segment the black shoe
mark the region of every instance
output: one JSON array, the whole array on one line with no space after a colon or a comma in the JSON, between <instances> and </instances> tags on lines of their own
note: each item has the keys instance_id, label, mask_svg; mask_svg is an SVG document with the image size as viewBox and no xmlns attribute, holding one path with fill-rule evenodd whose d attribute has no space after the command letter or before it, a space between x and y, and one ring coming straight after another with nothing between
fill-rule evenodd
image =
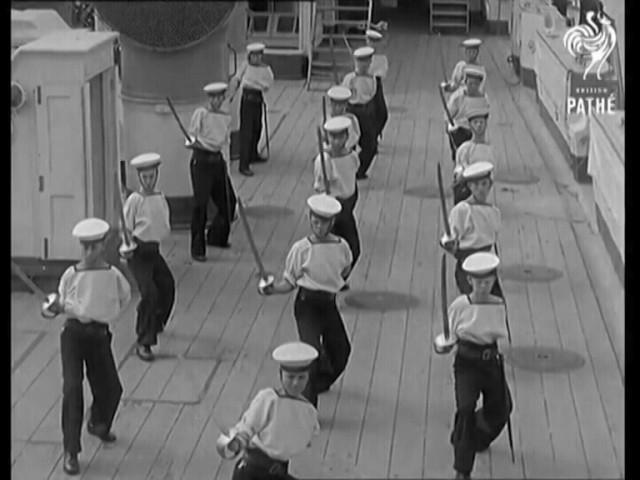
<instances>
[{"instance_id":1,"label":"black shoe","mask_svg":"<svg viewBox=\"0 0 640 480\"><path fill-rule=\"evenodd\" d=\"M201 262L205 262L206 260L206 256L204 255L196 255L192 254L192 258L194 261Z\"/></svg>"},{"instance_id":2,"label":"black shoe","mask_svg":"<svg viewBox=\"0 0 640 480\"><path fill-rule=\"evenodd\" d=\"M106 426L102 425L94 425L90 423L87 426L87 432L99 438L106 443L111 443L115 442L117 437L111 432L106 430Z\"/></svg>"},{"instance_id":3,"label":"black shoe","mask_svg":"<svg viewBox=\"0 0 640 480\"><path fill-rule=\"evenodd\" d=\"M136 353L141 360L145 361L150 362L154 360L154 356L151 350L151 347L147 345L137 345L136 349Z\"/></svg>"},{"instance_id":4,"label":"black shoe","mask_svg":"<svg viewBox=\"0 0 640 480\"><path fill-rule=\"evenodd\" d=\"M239 169L239 173L247 177L251 177L255 174L254 173L251 169L247 168L245 169Z\"/></svg>"},{"instance_id":5,"label":"black shoe","mask_svg":"<svg viewBox=\"0 0 640 480\"><path fill-rule=\"evenodd\" d=\"M265 163L269 160L267 158L259 155L253 159L251 163Z\"/></svg>"},{"instance_id":6,"label":"black shoe","mask_svg":"<svg viewBox=\"0 0 640 480\"><path fill-rule=\"evenodd\" d=\"M356 179L359 180L363 180L368 178L368 175L366 173L362 173L358 172L356 175Z\"/></svg>"},{"instance_id":7,"label":"black shoe","mask_svg":"<svg viewBox=\"0 0 640 480\"><path fill-rule=\"evenodd\" d=\"M64 452L63 467L64 472L70 475L77 475L79 472L79 466L77 456L77 454L68 452Z\"/></svg>"}]
</instances>

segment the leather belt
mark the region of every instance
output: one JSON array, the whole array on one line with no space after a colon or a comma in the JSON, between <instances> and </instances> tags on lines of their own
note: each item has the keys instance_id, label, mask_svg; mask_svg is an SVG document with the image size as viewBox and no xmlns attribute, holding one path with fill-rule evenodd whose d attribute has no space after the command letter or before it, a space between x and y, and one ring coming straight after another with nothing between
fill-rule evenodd
<instances>
[{"instance_id":1,"label":"leather belt","mask_svg":"<svg viewBox=\"0 0 640 480\"><path fill-rule=\"evenodd\" d=\"M298 294L301 300L319 300L331 302L335 302L336 294L328 291L320 290L314 290L308 289L304 287L299 287L299 292Z\"/></svg>"},{"instance_id":2,"label":"leather belt","mask_svg":"<svg viewBox=\"0 0 640 480\"><path fill-rule=\"evenodd\" d=\"M492 344L483 345L472 342L462 340L458 340L458 345L457 354L464 358L470 359L487 361L498 358L500 354L496 343Z\"/></svg>"},{"instance_id":3,"label":"leather belt","mask_svg":"<svg viewBox=\"0 0 640 480\"><path fill-rule=\"evenodd\" d=\"M248 448L245 453L244 460L248 466L258 468L262 470L266 470L270 475L283 477L287 476L288 470L288 462L274 459L258 448Z\"/></svg>"}]
</instances>

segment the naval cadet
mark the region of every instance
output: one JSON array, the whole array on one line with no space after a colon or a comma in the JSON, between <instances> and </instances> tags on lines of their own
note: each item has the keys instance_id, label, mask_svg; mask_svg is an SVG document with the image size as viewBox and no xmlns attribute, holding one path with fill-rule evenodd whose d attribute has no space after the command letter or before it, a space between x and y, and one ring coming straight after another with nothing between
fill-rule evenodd
<instances>
[{"instance_id":1,"label":"naval cadet","mask_svg":"<svg viewBox=\"0 0 640 480\"><path fill-rule=\"evenodd\" d=\"M66 269L60 280L57 294L50 294L48 302L42 307L42 315L50 319L62 313L66 318L60 337L60 353L62 361L63 393L62 399L63 469L69 475L79 474L78 454L81 450L81 430L85 411L83 399L83 380L85 368L93 398L86 430L107 444L117 440L111 431L112 423L123 391L111 348L112 334L109 328L127 306L131 298L130 286L123 274L104 260L104 240L111 226L103 220L92 217L78 222L71 233L80 243L83 258L76 264Z\"/></svg>"},{"instance_id":2,"label":"naval cadet","mask_svg":"<svg viewBox=\"0 0 640 480\"><path fill-rule=\"evenodd\" d=\"M448 82L443 82L442 86L445 92L453 92L463 85L465 74L465 68L468 66L473 66L483 71L485 74L480 86L480 91L484 93L485 89L486 71L484 67L478 61L479 51L482 44L482 40L473 38L464 40L461 45L464 49L465 59L458 62L455 66L452 73L451 78Z\"/></svg>"},{"instance_id":3,"label":"naval cadet","mask_svg":"<svg viewBox=\"0 0 640 480\"><path fill-rule=\"evenodd\" d=\"M351 249L345 240L330 233L336 217L341 211L341 204L334 198L325 194L317 194L308 198L307 203L310 210L309 217L311 234L296 242L288 253L282 278L276 281L271 275L266 281L261 281L258 287L259 293L264 295L289 293L297 288L297 293L294 305L294 312L300 340L313 346L321 353L310 370L310 380L305 391L305 396L313 405L317 407L317 395L328 390L345 370L351 351L351 345L340 313L337 306L336 295L344 286L351 270L352 258Z\"/></svg>"},{"instance_id":4,"label":"naval cadet","mask_svg":"<svg viewBox=\"0 0 640 480\"><path fill-rule=\"evenodd\" d=\"M480 86L485 74L482 70L474 66L467 66L465 69L465 84L454 92L449 98L447 105L448 111L453 121L453 126L448 121L448 116L444 116L447 123L447 129L452 155L452 160L455 164L455 157L456 149L464 142L472 138L472 134L467 117L469 109L484 108L489 108L489 101L487 95L480 91Z\"/></svg>"},{"instance_id":5,"label":"naval cadet","mask_svg":"<svg viewBox=\"0 0 640 480\"><path fill-rule=\"evenodd\" d=\"M487 450L491 444L501 433L508 421L512 408L512 400L505 377L503 360L498 344L508 337L506 306L502 298L490 294L497 277L498 257L489 251L470 255L464 262L463 269L472 288L468 294L458 296L451 304L448 310L449 334L448 338L443 334L437 336L434 342L434 350L440 354L448 353L457 345L453 368L454 372L456 411L450 441L453 446L455 478L470 479L476 454ZM477 402L482 393L482 407L476 410Z\"/></svg>"},{"instance_id":6,"label":"naval cadet","mask_svg":"<svg viewBox=\"0 0 640 480\"><path fill-rule=\"evenodd\" d=\"M324 130L328 133L330 148L325 156L318 154L314 163L314 190L318 193L329 193L341 203L341 212L335 216L331 233L345 239L350 247L352 253L351 272L360 256L360 241L357 226L353 212L358 198L358 192L356 176L359 165L358 154L346 147L351 122L349 118L339 116L329 119L324 126ZM330 192L325 192L324 176L326 172ZM342 290L349 289L346 283Z\"/></svg>"},{"instance_id":7,"label":"naval cadet","mask_svg":"<svg viewBox=\"0 0 640 480\"><path fill-rule=\"evenodd\" d=\"M263 56L266 46L261 43L252 43L247 46L247 61L242 64L232 81L236 84L235 90L242 88L242 93L240 109L240 153L239 172L245 176L252 176L253 172L250 167L250 163L262 163L267 161L267 157L262 157L257 150L263 126L262 117L264 107L264 95L274 83L274 76L271 68L263 62Z\"/></svg>"},{"instance_id":8,"label":"naval cadet","mask_svg":"<svg viewBox=\"0 0 640 480\"><path fill-rule=\"evenodd\" d=\"M187 146L193 150L190 166L190 171L194 198L191 222L191 256L196 261L202 262L206 260L206 245L222 248L229 248L229 235L236 208L237 198L229 177L228 160L230 140L230 115L223 107L228 84L221 82L207 84L203 89L209 100L207 107L199 107L193 114L188 132L192 138L191 142L187 142ZM216 214L207 230L206 228L208 199L211 199L216 208Z\"/></svg>"},{"instance_id":9,"label":"naval cadet","mask_svg":"<svg viewBox=\"0 0 640 480\"><path fill-rule=\"evenodd\" d=\"M227 434L222 433L218 439L216 446L218 453L225 459L234 458L242 454L234 469L232 480L280 480L293 478L288 472L290 459L310 447L312 440L319 432L318 414L316 409L302 394L309 380L310 368L318 356L318 351L310 345L302 342L290 342L279 346L273 352L272 357L280 366L280 386L276 388L266 388L259 391L240 420Z\"/></svg>"},{"instance_id":10,"label":"naval cadet","mask_svg":"<svg viewBox=\"0 0 640 480\"><path fill-rule=\"evenodd\" d=\"M333 86L326 92L329 99L329 114L326 120L336 117L341 116L349 118L352 121L348 128L348 137L346 143L346 148L350 151L354 150L359 153L359 144L361 132L357 117L353 114L347 111L348 101L351 97L351 92L347 87L341 86ZM325 141L329 139L325 130ZM325 119L322 124L326 123Z\"/></svg>"},{"instance_id":11,"label":"naval cadet","mask_svg":"<svg viewBox=\"0 0 640 480\"><path fill-rule=\"evenodd\" d=\"M136 353L143 361L152 361L154 357L151 347L157 344L157 338L169 321L175 303L175 280L167 264L160 251L160 242L170 234L170 213L168 204L164 195L156 189L161 158L158 153L145 153L131 160L131 166L137 170L140 189L128 197L123 208L125 227L132 234L134 242L133 248L120 249L136 281L140 294L140 300L137 309L136 329L137 339Z\"/></svg>"},{"instance_id":12,"label":"naval cadet","mask_svg":"<svg viewBox=\"0 0 640 480\"><path fill-rule=\"evenodd\" d=\"M467 118L472 134L472 138L466 141L459 146L456 151L456 160L453 173L454 179L453 188L454 200L454 204L458 203L462 200L468 198L471 193L462 178L462 173L465 168L476 162L482 161L492 163L494 162L494 154L492 149L486 139L486 130L489 113L489 109L483 106L476 108L472 108L467 111Z\"/></svg>"},{"instance_id":13,"label":"naval cadet","mask_svg":"<svg viewBox=\"0 0 640 480\"><path fill-rule=\"evenodd\" d=\"M377 129L378 125L376 101L377 82L374 76L369 73L374 49L368 45L355 50L353 54L355 65L355 70L344 77L342 85L350 89L352 94L349 100L348 111L357 117L361 131L360 144L361 151L359 155L360 163L357 179L362 180L367 178L367 172L377 151Z\"/></svg>"},{"instance_id":14,"label":"naval cadet","mask_svg":"<svg viewBox=\"0 0 640 480\"><path fill-rule=\"evenodd\" d=\"M382 53L383 43L383 34L376 30L370 29L365 32L367 40L367 45L373 47L375 52L372 57L371 65L368 72L376 78L376 139L380 140L383 131L388 119L388 108L383 89L383 82L387 75L388 71L388 60L386 54Z\"/></svg>"},{"instance_id":15,"label":"naval cadet","mask_svg":"<svg viewBox=\"0 0 640 480\"><path fill-rule=\"evenodd\" d=\"M462 267L464 260L470 255L477 252L486 252L494 249L501 226L501 214L499 209L490 203L488 197L493 184L492 176L493 166L490 162L475 162L462 172L462 177L472 194L466 199L461 201L450 210L449 221L451 237L443 236L440 244L457 259L455 274L455 278L458 289L463 294L469 294L471 290L471 285ZM503 297L500 283L496 280L493 284L492 294Z\"/></svg>"}]
</instances>

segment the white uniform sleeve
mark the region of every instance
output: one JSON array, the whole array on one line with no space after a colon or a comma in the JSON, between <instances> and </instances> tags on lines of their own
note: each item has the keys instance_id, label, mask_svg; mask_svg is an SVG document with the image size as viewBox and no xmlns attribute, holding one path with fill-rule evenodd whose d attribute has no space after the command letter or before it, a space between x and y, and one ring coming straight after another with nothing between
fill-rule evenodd
<instances>
[{"instance_id":1,"label":"white uniform sleeve","mask_svg":"<svg viewBox=\"0 0 640 480\"><path fill-rule=\"evenodd\" d=\"M458 317L459 311L457 299L450 304L447 312L448 316L449 328L449 340L452 342L457 342L458 338L456 330L457 325L458 321Z\"/></svg>"},{"instance_id":2,"label":"white uniform sleeve","mask_svg":"<svg viewBox=\"0 0 640 480\"><path fill-rule=\"evenodd\" d=\"M297 284L297 280L302 277L302 266L303 262L300 244L296 243L289 252L285 261L285 266L283 274L284 279L290 283L294 288Z\"/></svg>"},{"instance_id":3,"label":"white uniform sleeve","mask_svg":"<svg viewBox=\"0 0 640 480\"><path fill-rule=\"evenodd\" d=\"M72 267L67 268L61 277L59 283L58 289L59 301L60 305L64 305L66 299L68 295L68 284L70 279L73 274L74 270L73 265Z\"/></svg>"},{"instance_id":4,"label":"white uniform sleeve","mask_svg":"<svg viewBox=\"0 0 640 480\"><path fill-rule=\"evenodd\" d=\"M470 207L464 200L453 207L450 213L449 222L453 239L461 240L470 228Z\"/></svg>"},{"instance_id":5,"label":"white uniform sleeve","mask_svg":"<svg viewBox=\"0 0 640 480\"><path fill-rule=\"evenodd\" d=\"M135 227L135 223L139 208L142 198L138 193L134 192L127 198L123 207L124 220L126 225L124 226L129 232L133 232Z\"/></svg>"},{"instance_id":6,"label":"white uniform sleeve","mask_svg":"<svg viewBox=\"0 0 640 480\"><path fill-rule=\"evenodd\" d=\"M200 134L202 117L204 112L204 108L198 107L194 112L191 119L189 127L188 132L192 137L196 137Z\"/></svg>"},{"instance_id":7,"label":"white uniform sleeve","mask_svg":"<svg viewBox=\"0 0 640 480\"><path fill-rule=\"evenodd\" d=\"M115 272L116 276L117 290L118 294L119 308L120 314L126 308L129 303L131 299L131 290L130 285L125 276L116 268L112 267Z\"/></svg>"},{"instance_id":8,"label":"white uniform sleeve","mask_svg":"<svg viewBox=\"0 0 640 480\"><path fill-rule=\"evenodd\" d=\"M455 88L458 88L462 83L464 79L464 70L466 63L461 60L455 66L451 76L450 85Z\"/></svg>"},{"instance_id":9,"label":"white uniform sleeve","mask_svg":"<svg viewBox=\"0 0 640 480\"><path fill-rule=\"evenodd\" d=\"M321 164L321 156L318 154L314 162L314 179L313 188L316 193L325 193L324 177Z\"/></svg>"},{"instance_id":10,"label":"white uniform sleeve","mask_svg":"<svg viewBox=\"0 0 640 480\"><path fill-rule=\"evenodd\" d=\"M243 415L241 419L230 431L230 435L232 438L238 433L244 434L250 439L255 435L261 432L268 424L272 416L277 396L271 389L263 389L255 397L248 408Z\"/></svg>"}]
</instances>

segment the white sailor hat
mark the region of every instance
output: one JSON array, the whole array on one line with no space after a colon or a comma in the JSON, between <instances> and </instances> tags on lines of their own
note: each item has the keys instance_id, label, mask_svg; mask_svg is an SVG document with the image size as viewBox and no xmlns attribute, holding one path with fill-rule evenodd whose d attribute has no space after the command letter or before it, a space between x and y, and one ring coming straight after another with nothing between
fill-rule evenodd
<instances>
[{"instance_id":1,"label":"white sailor hat","mask_svg":"<svg viewBox=\"0 0 640 480\"><path fill-rule=\"evenodd\" d=\"M327 132L332 133L337 133L348 129L351 124L351 119L345 116L337 116L330 119L324 124L324 128Z\"/></svg>"},{"instance_id":2,"label":"white sailor hat","mask_svg":"<svg viewBox=\"0 0 640 480\"><path fill-rule=\"evenodd\" d=\"M307 199L307 204L312 212L318 216L325 218L331 218L340 213L342 208L340 202L325 193L313 195Z\"/></svg>"},{"instance_id":3,"label":"white sailor hat","mask_svg":"<svg viewBox=\"0 0 640 480\"><path fill-rule=\"evenodd\" d=\"M365 47L361 47L357 49L353 52L353 56L357 59L364 59L372 56L375 50L372 47L366 46Z\"/></svg>"},{"instance_id":4,"label":"white sailor hat","mask_svg":"<svg viewBox=\"0 0 640 480\"><path fill-rule=\"evenodd\" d=\"M145 153L135 157L130 161L131 166L139 170L158 166L161 162L161 158L159 154L155 153Z\"/></svg>"},{"instance_id":5,"label":"white sailor hat","mask_svg":"<svg viewBox=\"0 0 640 480\"><path fill-rule=\"evenodd\" d=\"M274 350L272 354L273 359L280 364L280 366L283 370L292 371L303 371L309 368L311 364L319 355L318 351L312 346L303 342L290 342L281 345Z\"/></svg>"},{"instance_id":6,"label":"white sailor hat","mask_svg":"<svg viewBox=\"0 0 640 480\"><path fill-rule=\"evenodd\" d=\"M246 48L247 52L252 53L259 53L264 51L266 47L265 44L261 43L250 43L252 44L248 44Z\"/></svg>"},{"instance_id":7,"label":"white sailor hat","mask_svg":"<svg viewBox=\"0 0 640 480\"><path fill-rule=\"evenodd\" d=\"M462 267L465 272L474 277L481 277L489 275L495 272L500 262L499 258L494 254L490 252L478 252L467 257L463 263Z\"/></svg>"},{"instance_id":8,"label":"white sailor hat","mask_svg":"<svg viewBox=\"0 0 640 480\"><path fill-rule=\"evenodd\" d=\"M208 94L216 94L221 93L227 90L228 86L228 84L223 82L213 82L215 83L210 83L203 87L203 91Z\"/></svg>"},{"instance_id":9,"label":"white sailor hat","mask_svg":"<svg viewBox=\"0 0 640 480\"><path fill-rule=\"evenodd\" d=\"M476 117L488 117L489 115L489 108L486 104L481 106L474 106L470 108L467 112L466 117L469 120Z\"/></svg>"},{"instance_id":10,"label":"white sailor hat","mask_svg":"<svg viewBox=\"0 0 640 480\"><path fill-rule=\"evenodd\" d=\"M483 69L470 65L469 65L464 68L465 79L467 77L473 77L477 78L484 79L485 75L485 73Z\"/></svg>"},{"instance_id":11,"label":"white sailor hat","mask_svg":"<svg viewBox=\"0 0 640 480\"><path fill-rule=\"evenodd\" d=\"M351 90L344 86L332 86L327 92L328 97L333 100L338 101L345 101L351 98L352 94Z\"/></svg>"},{"instance_id":12,"label":"white sailor hat","mask_svg":"<svg viewBox=\"0 0 640 480\"><path fill-rule=\"evenodd\" d=\"M366 36L371 40L381 40L383 37L382 33L372 29L368 29L367 31L366 29Z\"/></svg>"},{"instance_id":13,"label":"white sailor hat","mask_svg":"<svg viewBox=\"0 0 640 480\"><path fill-rule=\"evenodd\" d=\"M480 161L472 164L465 168L462 175L465 180L471 180L480 179L490 175L494 168L493 164L489 162L484 161Z\"/></svg>"},{"instance_id":14,"label":"white sailor hat","mask_svg":"<svg viewBox=\"0 0 640 480\"><path fill-rule=\"evenodd\" d=\"M483 43L482 40L475 38L471 38L463 41L461 45L465 47L466 48L478 48Z\"/></svg>"},{"instance_id":15,"label":"white sailor hat","mask_svg":"<svg viewBox=\"0 0 640 480\"><path fill-rule=\"evenodd\" d=\"M110 228L109 224L104 220L97 218L88 218L83 220L82 220L75 225L72 231L72 236L83 242L89 242L101 240L105 237Z\"/></svg>"}]
</instances>

